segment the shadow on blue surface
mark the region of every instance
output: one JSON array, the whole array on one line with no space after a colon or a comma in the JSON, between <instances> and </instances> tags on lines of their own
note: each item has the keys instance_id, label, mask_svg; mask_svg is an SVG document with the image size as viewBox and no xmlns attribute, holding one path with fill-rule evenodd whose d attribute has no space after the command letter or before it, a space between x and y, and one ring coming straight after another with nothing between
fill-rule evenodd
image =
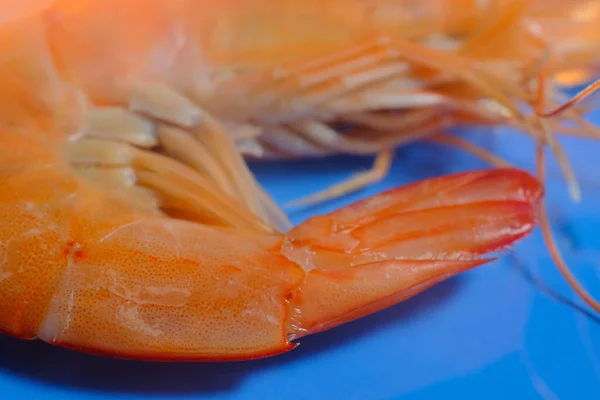
<instances>
[{"instance_id":1,"label":"shadow on blue surface","mask_svg":"<svg viewBox=\"0 0 600 400\"><path fill-rule=\"evenodd\" d=\"M299 347L291 352L276 357L248 362L228 363L150 363L97 357L51 346L39 341L30 342L0 336L0 371L43 384L83 389L87 391L138 394L214 394L234 390L240 381L253 374L260 374L262 370L270 368L284 368L288 365L301 362L305 357L313 357L320 352L325 352L383 329L392 322L399 323L417 319L445 301L458 289L464 277L458 276L394 307L334 329L301 339Z\"/></svg>"}]
</instances>

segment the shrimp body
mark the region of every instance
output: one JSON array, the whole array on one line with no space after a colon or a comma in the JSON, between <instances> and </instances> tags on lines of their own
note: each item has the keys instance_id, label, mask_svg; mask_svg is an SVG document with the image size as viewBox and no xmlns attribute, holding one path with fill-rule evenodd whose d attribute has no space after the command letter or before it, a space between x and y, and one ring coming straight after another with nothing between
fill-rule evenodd
<instances>
[{"instance_id":1,"label":"shrimp body","mask_svg":"<svg viewBox=\"0 0 600 400\"><path fill-rule=\"evenodd\" d=\"M351 134L343 139L328 122L349 120L371 127L377 125L371 111L386 108L419 108L419 112L393 121L406 131L433 119L433 112L467 86L481 92L464 92L462 117L484 118L473 102L495 80L466 74L460 84L447 77L471 66L470 56L493 62L493 53L470 42L464 58L443 57L430 48L412 46L411 40L429 40L438 25L458 36L477 30L479 38L495 32L480 30L474 1L451 2L456 18L446 20L445 13L426 13L428 23L417 27L409 21L421 3L389 1L149 1L34 0L0 6L0 242L0 332L102 355L149 360L239 360L275 355L295 348L296 340L391 306L455 275L491 261L487 256L526 237L536 225L536 211L544 192L541 183L526 172L508 168L444 176L392 190L325 215L316 216L292 228L251 175L238 151L241 142L256 140L272 151L327 153L328 149L355 152L379 151L392 143L374 129L369 140ZM508 2L506 18L521 11L520 2ZM403 50L420 62L418 67L399 58ZM444 92L423 97L424 86ZM414 88L410 102L397 91ZM502 57L517 56L524 48L514 47ZM513 96L528 97L514 86ZM259 128L259 138L247 129Z\"/></svg>"},{"instance_id":2,"label":"shrimp body","mask_svg":"<svg viewBox=\"0 0 600 400\"><path fill-rule=\"evenodd\" d=\"M326 215L317 216L289 230L280 229L244 199L258 198L261 206L269 201L257 188L232 184L236 152L225 153L224 160L210 158L227 144L219 120L169 86L177 84L177 73L168 81L158 68L141 69L146 60L116 55L72 26L101 3L60 1L37 13L13 12L0 27L0 89L3 94L0 116L0 298L0 331L24 339L38 338L56 345L108 356L149 360L241 360L278 354L294 348L296 340L398 303L450 277L490 261L482 257L524 238L536 225L535 212L543 191L539 182L525 172L513 169L481 171L441 177L392 190ZM129 46L159 46L162 42L136 35L144 30L143 24L111 45L123 52ZM169 9L143 15L151 34L169 14ZM91 55L86 64L67 57L68 46L79 46L79 54ZM124 2L118 12L130 17L139 12ZM108 23L100 11L93 13L105 31ZM93 29L90 20L77 29ZM161 67L178 69L177 63Z\"/></svg>"},{"instance_id":3,"label":"shrimp body","mask_svg":"<svg viewBox=\"0 0 600 400\"><path fill-rule=\"evenodd\" d=\"M433 1L321 1L231 0L216 2L205 0L41 1L24 16L38 30L54 73L81 92L89 105L81 123L87 123L87 136L123 139L123 131L136 132L135 145L163 150L201 166L227 193L248 205L251 210L270 223L286 230L290 226L272 201L265 196L244 165L244 159L319 156L338 153L379 155L372 170L328 192L326 198L359 188L385 177L391 162L390 150L414 141L432 137L459 125L512 125L542 142L547 141L559 160L573 198L578 198L578 184L559 145L547 132L589 135L590 128L582 120L583 107L541 124L521 106L555 106L561 99L560 83L580 83L597 72L600 10L596 2L544 3L540 1L489 0ZM552 78L541 100L535 92L540 69ZM194 142L199 151L192 150L188 143ZM202 158L192 153L209 152ZM455 145L469 150L468 143ZM569 121L575 128L564 128Z\"/></svg>"},{"instance_id":4,"label":"shrimp body","mask_svg":"<svg viewBox=\"0 0 600 400\"><path fill-rule=\"evenodd\" d=\"M479 256L501 249L528 234L535 224L535 205L542 193L539 183L526 173L516 170L483 171L443 177L390 191L329 214L308 220L286 234L257 232L204 225L151 213L130 200L79 177L60 152L62 139L48 140L44 132L36 133L3 127L0 133L0 151L2 155L0 202L0 240L3 244L0 289L0 331L24 339L38 338L53 344L96 354L147 360L235 360L262 357L288 351L295 346L291 340L332 327L402 301L447 278L487 262Z\"/></svg>"},{"instance_id":5,"label":"shrimp body","mask_svg":"<svg viewBox=\"0 0 600 400\"><path fill-rule=\"evenodd\" d=\"M569 6L532 0L528 2L504 0L482 2L473 0L417 2L413 0L396 1L288 0L164 1L37 0L38 8L29 8L30 25L40 28L58 75L84 92L95 106L117 105L142 114L154 121L166 120L189 130L207 113L225 125L230 136L243 138L235 143L243 150L248 142L235 128L254 128L262 133L251 141L255 153L264 158L277 155L315 155L334 152L371 153L419 138L449 124L502 122L519 117L517 102L531 103L532 98L523 88L547 48L539 43L549 36L554 58L551 71L567 79L597 66L598 21L600 12L597 2L570 2ZM341 135L333 123L353 123L356 127L350 140ZM388 110L403 111L407 114L384 123L375 113ZM431 125L432 116L440 120Z\"/></svg>"}]
</instances>

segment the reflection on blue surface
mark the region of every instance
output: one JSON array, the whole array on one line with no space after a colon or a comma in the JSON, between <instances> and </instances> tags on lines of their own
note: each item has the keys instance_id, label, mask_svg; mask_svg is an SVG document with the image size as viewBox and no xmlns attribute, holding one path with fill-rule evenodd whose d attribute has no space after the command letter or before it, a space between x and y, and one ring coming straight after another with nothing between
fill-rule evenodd
<instances>
[{"instance_id":1,"label":"reflection on blue surface","mask_svg":"<svg viewBox=\"0 0 600 400\"><path fill-rule=\"evenodd\" d=\"M120 399L153 398L230 399L249 398L272 399L401 399L415 400L444 398L469 399L600 399L600 323L592 317L573 308L568 302L580 303L557 271L544 246L540 233L534 235L517 245L515 251L499 261L446 282L395 307L324 333L303 339L299 348L292 352L275 358L242 363L222 364L154 364L98 358L55 348L39 342L24 342L0 337L0 397L5 398ZM549 207L558 241L574 271L596 297L600 297L600 178L597 168L599 144L577 138L563 142L583 185L584 199L580 205L573 205L566 195L564 182L554 162L549 168ZM388 188L442 174L484 167L483 163L460 152L433 145L417 144L398 150L393 170L384 182L335 202L291 214L294 221L299 222L316 213L322 213ZM282 203L316 191L370 165L369 158L341 157L327 160L256 165L253 169L275 198ZM533 170L533 144L522 136L503 130L475 134L480 143L521 166ZM277 171L282 165L295 171L291 182L289 172ZM535 280L541 280L546 287L541 287Z\"/></svg>"}]
</instances>

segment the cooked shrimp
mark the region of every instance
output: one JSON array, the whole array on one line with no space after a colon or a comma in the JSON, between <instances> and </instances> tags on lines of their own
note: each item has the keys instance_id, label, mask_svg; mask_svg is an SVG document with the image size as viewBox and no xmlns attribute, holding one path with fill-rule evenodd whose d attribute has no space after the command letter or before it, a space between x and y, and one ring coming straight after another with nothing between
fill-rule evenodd
<instances>
[{"instance_id":1,"label":"cooked shrimp","mask_svg":"<svg viewBox=\"0 0 600 400\"><path fill-rule=\"evenodd\" d=\"M527 114L522 105L534 106L538 71L545 67L549 77L544 102L551 107L564 99L556 83L579 83L598 71L600 34L600 1L575 1L565 2L534 0L429 0L350 0L228 0L216 2L205 0L80 0L38 0L38 8L28 8L32 26L42 29L58 74L84 92L94 106L90 113L91 136L118 137L125 131L136 131L139 146L158 146L219 182L223 190L242 201L265 220L282 227L290 226L283 214L254 181L238 152L263 159L290 156L312 156L336 153L378 154L373 170L298 204L338 196L383 178L390 167L392 148L431 136L462 124L504 124L514 126L549 145L559 159L574 199L579 197L578 181L552 132L597 136L597 131L584 122L580 110L573 109L548 123L549 132L541 127L535 115Z\"/></svg>"},{"instance_id":2,"label":"cooked shrimp","mask_svg":"<svg viewBox=\"0 0 600 400\"><path fill-rule=\"evenodd\" d=\"M14 153L16 145L27 146L28 164L3 175L0 200L3 223L0 234L4 249L0 286L0 331L25 339L39 338L53 344L92 353L147 360L211 360L246 359L282 353L294 347L291 341L341 324L399 302L457 274L490 261L477 257L501 249L528 234L535 224L535 204L541 194L541 185L528 174L515 170L483 171L443 177L394 190L323 216L312 218L285 234L256 232L237 228L220 228L160 215L79 177L59 152L60 140L2 129L1 152ZM41 154L45 157L37 163L30 162Z\"/></svg>"},{"instance_id":3,"label":"cooked shrimp","mask_svg":"<svg viewBox=\"0 0 600 400\"><path fill-rule=\"evenodd\" d=\"M491 261L484 256L503 249L528 235L536 224L536 210L544 191L539 181L524 171L513 169L485 170L441 177L386 192L323 216L317 216L284 233L245 204L240 195L221 159L210 165L225 175L222 181L207 171L209 164L197 157L214 154L199 144L222 138L221 122L181 94L139 72L132 74L114 58L95 57L99 47L78 48L90 57L86 65L73 62L67 69L65 47L58 38L73 35L68 23L45 28L34 23L40 14L14 14L0 26L0 103L0 288L0 331L24 339L38 338L53 344L96 354L147 360L240 360L279 354L294 348L296 340L398 303L450 277ZM50 20L67 22L91 4L77 1L44 15ZM135 34L113 43L120 50L143 44ZM141 115L115 106L116 98L145 113ZM152 28L160 15L149 12L144 16ZM155 124L163 147L156 147ZM191 136L182 126L203 135ZM78 80L86 70L89 80ZM125 57L130 64L142 61ZM71 38L88 39L80 33Z\"/></svg>"}]
</instances>

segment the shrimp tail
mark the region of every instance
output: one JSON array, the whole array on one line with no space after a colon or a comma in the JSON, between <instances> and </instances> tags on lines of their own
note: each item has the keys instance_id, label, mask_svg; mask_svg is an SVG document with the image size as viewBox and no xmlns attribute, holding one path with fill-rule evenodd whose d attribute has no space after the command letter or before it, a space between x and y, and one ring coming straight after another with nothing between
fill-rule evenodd
<instances>
[{"instance_id":1,"label":"shrimp tail","mask_svg":"<svg viewBox=\"0 0 600 400\"><path fill-rule=\"evenodd\" d=\"M288 329L293 339L328 329L403 301L451 277L494 260L484 256L504 249L528 235L537 224L537 207L543 195L542 184L528 173L515 169L507 168L479 171L445 176L395 189L323 216L314 217L290 231L284 240L283 251L286 256L309 270L303 284L290 299L294 310Z\"/></svg>"}]
</instances>

